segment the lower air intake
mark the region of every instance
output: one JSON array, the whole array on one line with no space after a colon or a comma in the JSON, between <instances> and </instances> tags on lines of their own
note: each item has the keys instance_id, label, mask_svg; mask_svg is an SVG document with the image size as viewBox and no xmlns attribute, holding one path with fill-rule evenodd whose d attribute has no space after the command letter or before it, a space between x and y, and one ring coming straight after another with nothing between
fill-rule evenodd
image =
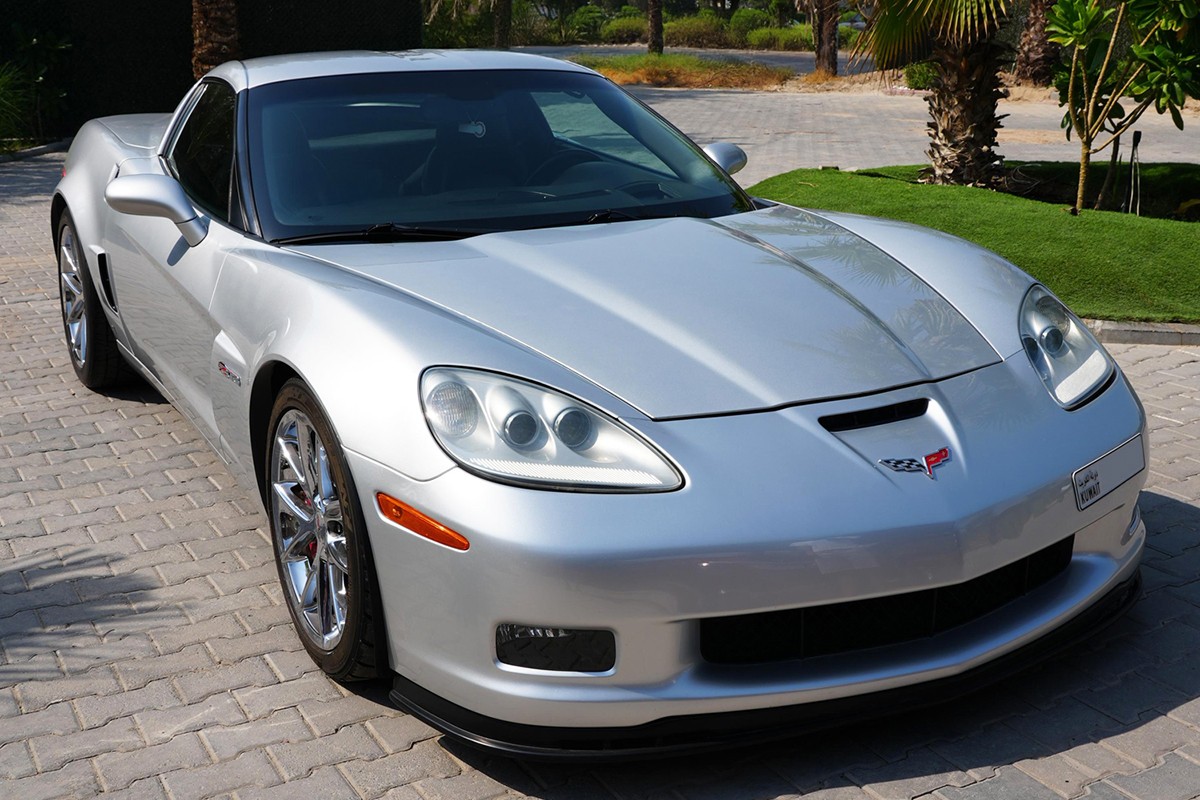
<instances>
[{"instance_id":1,"label":"lower air intake","mask_svg":"<svg viewBox=\"0 0 1200 800\"><path fill-rule=\"evenodd\" d=\"M704 619L700 626L702 658L711 663L724 664L764 663L848 652L925 638L976 620L1050 581L1066 569L1073 553L1073 535L1023 559L963 583L897 595L804 608Z\"/></svg>"}]
</instances>

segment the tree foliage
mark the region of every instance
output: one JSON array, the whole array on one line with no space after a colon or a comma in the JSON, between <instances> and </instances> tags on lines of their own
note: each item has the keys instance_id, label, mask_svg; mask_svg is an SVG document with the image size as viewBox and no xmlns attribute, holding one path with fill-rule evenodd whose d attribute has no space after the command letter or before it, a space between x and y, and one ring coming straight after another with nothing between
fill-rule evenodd
<instances>
[{"instance_id":1,"label":"tree foliage","mask_svg":"<svg viewBox=\"0 0 1200 800\"><path fill-rule=\"evenodd\" d=\"M1091 156L1111 146L1151 108L1170 115L1177 128L1183 129L1182 107L1188 98L1200 98L1200 4L1195 0L1059 0L1049 13L1047 29L1051 40L1063 46L1070 60L1060 78L1060 103L1067 108L1062 123L1069 139L1073 132L1081 147L1079 180L1074 213L1082 208Z\"/></svg>"}]
</instances>

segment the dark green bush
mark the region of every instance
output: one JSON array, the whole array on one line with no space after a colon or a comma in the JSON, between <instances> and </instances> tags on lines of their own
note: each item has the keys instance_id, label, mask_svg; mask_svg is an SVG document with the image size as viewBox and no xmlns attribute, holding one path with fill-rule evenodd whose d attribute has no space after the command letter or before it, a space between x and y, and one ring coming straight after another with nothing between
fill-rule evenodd
<instances>
[{"instance_id":1,"label":"dark green bush","mask_svg":"<svg viewBox=\"0 0 1200 800\"><path fill-rule=\"evenodd\" d=\"M568 18L567 22L570 35L575 39L587 42L599 42L601 28L605 22L606 15L603 9L595 5L587 4L575 10Z\"/></svg>"},{"instance_id":2,"label":"dark green bush","mask_svg":"<svg viewBox=\"0 0 1200 800\"><path fill-rule=\"evenodd\" d=\"M731 42L738 46L745 46L748 34L753 30L770 27L772 20L771 16L764 11L746 7L738 9L731 17L728 24L728 36Z\"/></svg>"},{"instance_id":3,"label":"dark green bush","mask_svg":"<svg viewBox=\"0 0 1200 800\"><path fill-rule=\"evenodd\" d=\"M631 17L621 16L605 23L600 32L600 41L606 44L629 44L646 41L648 36L648 21L643 17Z\"/></svg>"},{"instance_id":4,"label":"dark green bush","mask_svg":"<svg viewBox=\"0 0 1200 800\"><path fill-rule=\"evenodd\" d=\"M728 46L728 37L724 23L714 14L702 14L697 16L685 17L664 24L664 42L665 46L680 47L716 48Z\"/></svg>"},{"instance_id":5,"label":"dark green bush","mask_svg":"<svg viewBox=\"0 0 1200 800\"><path fill-rule=\"evenodd\" d=\"M642 10L635 6L629 5L625 5L620 8L616 14L616 18L645 18L645 14Z\"/></svg>"},{"instance_id":6,"label":"dark green bush","mask_svg":"<svg viewBox=\"0 0 1200 800\"><path fill-rule=\"evenodd\" d=\"M747 37L747 42L750 48L765 50L810 51L814 49L811 26L804 24L783 28L762 28L750 31Z\"/></svg>"},{"instance_id":7,"label":"dark green bush","mask_svg":"<svg viewBox=\"0 0 1200 800\"><path fill-rule=\"evenodd\" d=\"M927 90L932 88L936 75L936 70L932 62L913 62L904 67L905 84L908 88L916 90Z\"/></svg>"}]
</instances>

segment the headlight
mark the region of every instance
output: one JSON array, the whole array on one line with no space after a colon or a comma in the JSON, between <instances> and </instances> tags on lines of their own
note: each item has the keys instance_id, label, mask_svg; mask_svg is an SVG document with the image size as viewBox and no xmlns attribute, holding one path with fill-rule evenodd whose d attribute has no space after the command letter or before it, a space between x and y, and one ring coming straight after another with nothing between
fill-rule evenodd
<instances>
[{"instance_id":1,"label":"headlight","mask_svg":"<svg viewBox=\"0 0 1200 800\"><path fill-rule=\"evenodd\" d=\"M421 381L421 394L424 410L434 436L450 456L468 470L500 481L557 489L583 491L668 491L683 485L678 471L644 439L612 418L577 399L536 385L491 373L462 369L437 368L426 371Z\"/></svg>"},{"instance_id":2,"label":"headlight","mask_svg":"<svg viewBox=\"0 0 1200 800\"><path fill-rule=\"evenodd\" d=\"M1107 354L1084 324L1044 287L1035 284L1026 294L1020 313L1020 334L1028 357L1052 396L1064 408L1071 409L1088 400L1108 379L1115 368Z\"/></svg>"}]
</instances>

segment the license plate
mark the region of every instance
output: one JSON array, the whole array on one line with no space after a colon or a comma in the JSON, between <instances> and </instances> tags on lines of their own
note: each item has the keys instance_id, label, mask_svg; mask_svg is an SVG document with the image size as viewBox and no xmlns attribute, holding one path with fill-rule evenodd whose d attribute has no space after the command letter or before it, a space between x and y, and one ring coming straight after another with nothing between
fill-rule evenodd
<instances>
[{"instance_id":1,"label":"license plate","mask_svg":"<svg viewBox=\"0 0 1200 800\"><path fill-rule=\"evenodd\" d=\"M1072 475L1078 510L1082 511L1127 481L1145 468L1144 453L1140 434L1118 447L1078 470Z\"/></svg>"}]
</instances>

